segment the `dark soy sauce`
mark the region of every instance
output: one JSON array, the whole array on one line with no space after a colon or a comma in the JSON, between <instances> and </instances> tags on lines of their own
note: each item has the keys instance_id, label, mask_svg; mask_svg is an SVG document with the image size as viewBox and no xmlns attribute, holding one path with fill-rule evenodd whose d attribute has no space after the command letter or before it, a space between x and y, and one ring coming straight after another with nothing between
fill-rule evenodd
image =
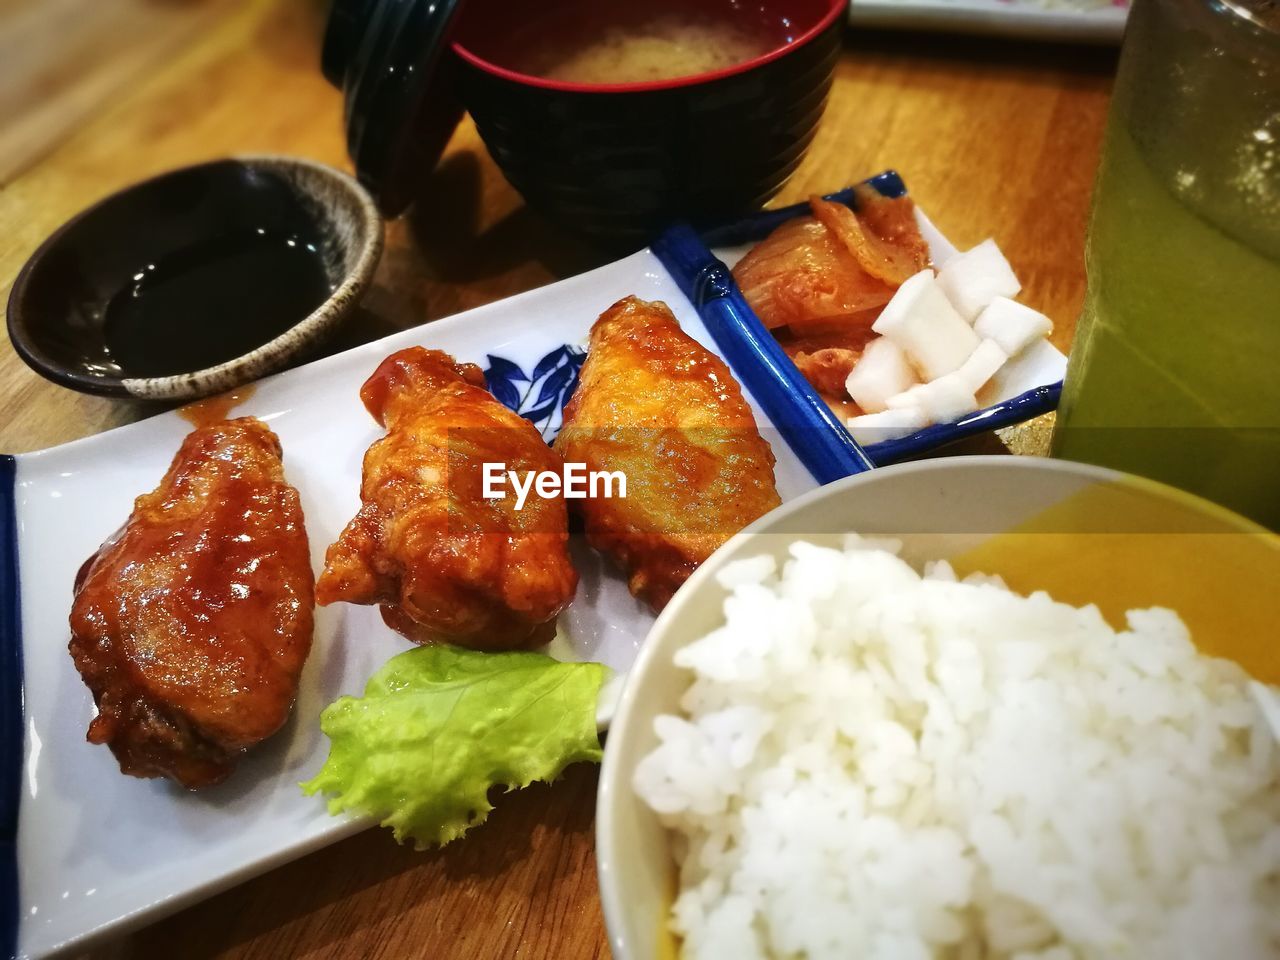
<instances>
[{"instance_id":1,"label":"dark soy sauce","mask_svg":"<svg viewBox=\"0 0 1280 960\"><path fill-rule=\"evenodd\" d=\"M265 344L306 317L329 297L331 291L318 234L298 223L286 232L264 228L212 238L143 264L106 306L103 330L107 352L124 377L158 377L190 372L226 362Z\"/></svg>"}]
</instances>

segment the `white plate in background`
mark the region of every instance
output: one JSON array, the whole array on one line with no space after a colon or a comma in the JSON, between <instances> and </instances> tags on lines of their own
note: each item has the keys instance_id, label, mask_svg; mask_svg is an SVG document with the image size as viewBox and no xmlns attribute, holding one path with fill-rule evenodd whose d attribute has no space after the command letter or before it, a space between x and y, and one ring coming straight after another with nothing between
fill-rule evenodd
<instances>
[{"instance_id":1,"label":"white plate in background","mask_svg":"<svg viewBox=\"0 0 1280 960\"><path fill-rule=\"evenodd\" d=\"M1030 0L852 0L849 15L851 25L877 28L910 29L1003 36L1014 38L1115 45L1120 43L1128 13L1127 6L1106 5L1087 9L1043 5Z\"/></svg>"}]
</instances>

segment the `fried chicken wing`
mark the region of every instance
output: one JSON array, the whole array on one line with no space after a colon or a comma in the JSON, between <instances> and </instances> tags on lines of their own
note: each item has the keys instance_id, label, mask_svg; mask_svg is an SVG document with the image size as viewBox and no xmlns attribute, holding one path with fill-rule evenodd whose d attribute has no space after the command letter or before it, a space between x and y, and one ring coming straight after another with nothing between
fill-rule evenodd
<instances>
[{"instance_id":1,"label":"fried chicken wing","mask_svg":"<svg viewBox=\"0 0 1280 960\"><path fill-rule=\"evenodd\" d=\"M313 577L298 493L284 479L280 444L274 433L257 419L243 418L200 427L187 437L157 490L139 497L124 528L85 563L78 576L70 622L72 659L99 707L86 736L90 742L109 745L126 775L170 778L191 789L216 783L231 773L241 753L280 729L291 709L313 632Z\"/></svg>"},{"instance_id":2,"label":"fried chicken wing","mask_svg":"<svg viewBox=\"0 0 1280 960\"><path fill-rule=\"evenodd\" d=\"M328 551L316 592L320 603L380 604L386 623L417 643L446 642L489 651L539 646L554 637L555 618L573 597L578 579L567 553L567 513L563 499L529 496L520 510L511 494L502 499L484 498L483 464L503 464L506 470L561 472L562 462L530 423L500 404L483 386L482 372L472 364L458 364L441 351L414 347L389 356L362 387L361 397L369 411L389 432L368 449L363 464L362 508Z\"/></svg>"},{"instance_id":3,"label":"fried chicken wing","mask_svg":"<svg viewBox=\"0 0 1280 960\"><path fill-rule=\"evenodd\" d=\"M773 475L774 457L727 365L683 332L666 305L628 297L608 309L592 327L588 355L555 445L567 462L584 463L589 471L620 471L626 476L626 497L595 497L579 500L589 543L618 563L628 575L631 592L659 611L698 565L737 531L780 503Z\"/></svg>"}]
</instances>

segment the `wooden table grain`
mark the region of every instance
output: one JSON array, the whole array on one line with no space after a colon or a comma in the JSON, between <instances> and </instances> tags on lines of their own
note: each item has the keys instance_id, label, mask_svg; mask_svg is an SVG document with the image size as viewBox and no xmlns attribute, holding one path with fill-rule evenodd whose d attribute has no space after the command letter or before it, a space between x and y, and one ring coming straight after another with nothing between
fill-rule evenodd
<instances>
[{"instance_id":1,"label":"wooden table grain","mask_svg":"<svg viewBox=\"0 0 1280 960\"><path fill-rule=\"evenodd\" d=\"M321 0L0 0L0 297L6 298L17 271L40 240L77 209L132 181L181 164L232 154L286 152L348 167L341 132L341 103L315 66L324 12ZM1068 348L1083 293L1083 234L1114 65L1114 51L952 37L856 32L847 41L822 127L799 171L777 199L788 203L892 166L902 173L915 197L944 231L963 247L994 235L1026 284L1022 298L1056 320L1055 344ZM488 824L443 851L415 854L376 829L289 864L92 952L93 958L506 958L573 960L607 956L593 858L595 770L579 766L558 782L502 796ZM526 209L486 155L471 124L463 122L411 217L389 224L387 251L363 308L330 349L348 346L523 291L603 262L604 255L568 237ZM47 383L25 367L5 342L0 352L0 451L22 452L64 442L159 412L160 406L82 396Z\"/></svg>"}]
</instances>

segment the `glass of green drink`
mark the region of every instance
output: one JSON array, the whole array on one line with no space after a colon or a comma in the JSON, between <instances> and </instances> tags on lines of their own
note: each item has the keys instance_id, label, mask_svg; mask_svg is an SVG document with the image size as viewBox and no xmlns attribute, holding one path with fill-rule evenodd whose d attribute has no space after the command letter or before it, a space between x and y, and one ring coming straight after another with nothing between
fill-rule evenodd
<instances>
[{"instance_id":1,"label":"glass of green drink","mask_svg":"<svg viewBox=\"0 0 1280 960\"><path fill-rule=\"evenodd\" d=\"M1069 363L1054 441L1055 456L1111 466L1171 483L1207 497L1280 530L1280 9L1275 0L1136 0L1128 24L1094 198L1086 256L1088 292Z\"/></svg>"}]
</instances>

